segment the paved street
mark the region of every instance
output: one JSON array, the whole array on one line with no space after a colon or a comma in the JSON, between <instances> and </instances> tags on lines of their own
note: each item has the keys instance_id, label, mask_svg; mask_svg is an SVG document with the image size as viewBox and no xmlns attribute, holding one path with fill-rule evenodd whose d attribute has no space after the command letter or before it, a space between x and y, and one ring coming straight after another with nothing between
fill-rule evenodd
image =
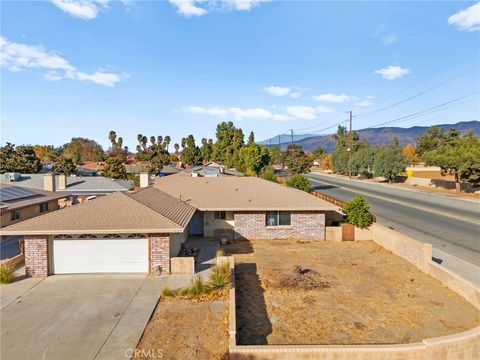
<instances>
[{"instance_id":1,"label":"paved street","mask_svg":"<svg viewBox=\"0 0 480 360\"><path fill-rule=\"evenodd\" d=\"M453 268L464 265L462 261L454 258L456 257L480 267L480 202L469 199L465 199L414 190L409 190L383 184L352 180L327 175L309 174L308 176L314 189L344 201L350 200L357 194L363 195L369 202L373 213L377 216L378 222L421 241L431 243L434 248L434 257L438 257L445 262L446 266ZM463 268L464 276L476 282L480 282L480 276L476 267L469 267L467 263Z\"/></svg>"}]
</instances>

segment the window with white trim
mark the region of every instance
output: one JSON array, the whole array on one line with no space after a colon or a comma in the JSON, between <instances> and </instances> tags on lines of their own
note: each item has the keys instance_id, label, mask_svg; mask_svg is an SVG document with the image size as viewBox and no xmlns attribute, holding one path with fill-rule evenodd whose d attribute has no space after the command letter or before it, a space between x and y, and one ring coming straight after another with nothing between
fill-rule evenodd
<instances>
[{"instance_id":1,"label":"window with white trim","mask_svg":"<svg viewBox=\"0 0 480 360\"><path fill-rule=\"evenodd\" d=\"M11 212L11 221L14 221L20 219L20 212L17 210L15 210Z\"/></svg>"},{"instance_id":2,"label":"window with white trim","mask_svg":"<svg viewBox=\"0 0 480 360\"><path fill-rule=\"evenodd\" d=\"M48 207L48 202L44 203L39 204L40 213L47 212L49 210Z\"/></svg>"},{"instance_id":3,"label":"window with white trim","mask_svg":"<svg viewBox=\"0 0 480 360\"><path fill-rule=\"evenodd\" d=\"M291 224L291 212L287 211L267 211L266 214L266 226L270 227L279 226L290 226Z\"/></svg>"}]
</instances>

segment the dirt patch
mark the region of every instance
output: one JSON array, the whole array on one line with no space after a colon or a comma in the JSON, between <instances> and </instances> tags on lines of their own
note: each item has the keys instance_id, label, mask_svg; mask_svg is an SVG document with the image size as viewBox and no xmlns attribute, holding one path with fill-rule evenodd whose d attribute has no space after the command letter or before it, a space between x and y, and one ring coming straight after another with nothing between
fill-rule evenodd
<instances>
[{"instance_id":1,"label":"dirt patch","mask_svg":"<svg viewBox=\"0 0 480 360\"><path fill-rule=\"evenodd\" d=\"M480 324L479 312L461 297L401 258L397 257L371 241L337 243L314 241L302 244L287 240L239 242L225 248L226 253L235 256L236 270L237 334L239 344L247 345L262 344L378 344L411 343L424 339L456 333L470 329Z\"/></svg>"},{"instance_id":2,"label":"dirt patch","mask_svg":"<svg viewBox=\"0 0 480 360\"><path fill-rule=\"evenodd\" d=\"M177 299L160 301L152 317L147 326L135 352L134 359L150 359L154 357L150 354L155 354L157 358L168 359L228 360L228 313L226 301L193 301Z\"/></svg>"}]
</instances>

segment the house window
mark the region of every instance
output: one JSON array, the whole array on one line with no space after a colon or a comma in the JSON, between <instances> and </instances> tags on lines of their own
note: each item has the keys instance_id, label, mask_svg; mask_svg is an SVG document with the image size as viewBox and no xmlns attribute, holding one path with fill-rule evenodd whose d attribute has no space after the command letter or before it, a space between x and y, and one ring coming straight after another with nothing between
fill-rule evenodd
<instances>
[{"instance_id":1,"label":"house window","mask_svg":"<svg viewBox=\"0 0 480 360\"><path fill-rule=\"evenodd\" d=\"M17 210L15 210L11 212L11 221L14 221L20 219L20 212Z\"/></svg>"},{"instance_id":2,"label":"house window","mask_svg":"<svg viewBox=\"0 0 480 360\"><path fill-rule=\"evenodd\" d=\"M40 213L45 212L49 211L48 210L48 203L42 203L39 205L40 209Z\"/></svg>"},{"instance_id":3,"label":"house window","mask_svg":"<svg viewBox=\"0 0 480 360\"><path fill-rule=\"evenodd\" d=\"M291 225L291 212L285 211L268 211L266 214L266 226L287 226Z\"/></svg>"},{"instance_id":4,"label":"house window","mask_svg":"<svg viewBox=\"0 0 480 360\"><path fill-rule=\"evenodd\" d=\"M215 211L214 214L214 219L217 220L226 220L226 211Z\"/></svg>"}]
</instances>

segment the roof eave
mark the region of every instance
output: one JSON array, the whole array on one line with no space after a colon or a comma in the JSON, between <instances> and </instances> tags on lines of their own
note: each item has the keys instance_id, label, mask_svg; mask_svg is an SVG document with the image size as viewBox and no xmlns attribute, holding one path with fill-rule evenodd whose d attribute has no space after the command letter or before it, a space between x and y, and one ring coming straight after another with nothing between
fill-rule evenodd
<instances>
[{"instance_id":1,"label":"roof eave","mask_svg":"<svg viewBox=\"0 0 480 360\"><path fill-rule=\"evenodd\" d=\"M5 230L0 230L0 235L4 236L27 235L58 235L65 234L70 235L93 234L134 234L139 233L143 234L166 233L183 233L185 230L185 228L172 228L170 229L127 229L87 230L89 229L81 230Z\"/></svg>"}]
</instances>

